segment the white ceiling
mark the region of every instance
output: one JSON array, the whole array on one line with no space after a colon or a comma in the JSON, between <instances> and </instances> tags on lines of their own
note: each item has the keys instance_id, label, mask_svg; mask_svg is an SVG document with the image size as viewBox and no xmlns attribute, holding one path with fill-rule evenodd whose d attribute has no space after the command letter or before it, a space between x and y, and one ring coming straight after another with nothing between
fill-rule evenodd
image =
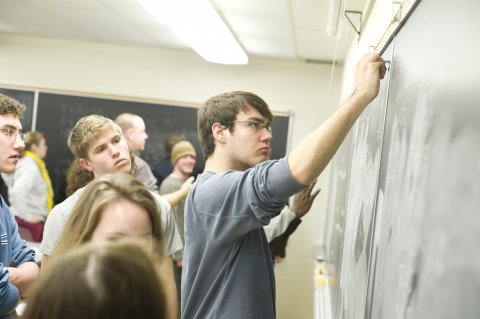
<instances>
[{"instance_id":1,"label":"white ceiling","mask_svg":"<svg viewBox=\"0 0 480 319\"><path fill-rule=\"evenodd\" d=\"M143 8L136 0L0 0L0 33L9 33L94 42L138 46L143 46L179 50L191 50L183 43L168 29L147 12ZM343 61L351 40L355 35L354 30L345 21L340 41L326 35L325 29L330 1L341 4L342 0L211 0L214 5L250 57L317 62L331 62L335 57L335 48L338 41L336 60ZM346 10L361 10L366 0L343 0Z\"/></svg>"}]
</instances>

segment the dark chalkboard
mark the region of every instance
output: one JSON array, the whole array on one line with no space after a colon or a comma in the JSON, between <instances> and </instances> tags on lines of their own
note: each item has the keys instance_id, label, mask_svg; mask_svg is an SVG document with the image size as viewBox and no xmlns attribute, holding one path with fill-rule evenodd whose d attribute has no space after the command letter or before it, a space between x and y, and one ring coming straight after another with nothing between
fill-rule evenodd
<instances>
[{"instance_id":1,"label":"dark chalkboard","mask_svg":"<svg viewBox=\"0 0 480 319\"><path fill-rule=\"evenodd\" d=\"M391 60L390 69L380 88L379 96L366 109L353 128L350 154L344 149L334 161L331 185L338 189L331 191L326 243L327 247L327 261L332 262L331 285L332 301L331 308L335 318L478 318L480 311L480 216L480 158L479 143L480 139L479 76L480 64L477 57L480 46L476 38L480 22L476 15L480 9L480 2L476 0L422 0L382 54L385 59ZM341 155L350 157L350 161L343 159Z\"/></svg>"},{"instance_id":2,"label":"dark chalkboard","mask_svg":"<svg viewBox=\"0 0 480 319\"><path fill-rule=\"evenodd\" d=\"M30 131L32 127L34 100L35 92L31 91L28 91L13 89L0 88L0 93L15 99L26 106L27 108L22 119L20 120L22 125L23 131L24 132Z\"/></svg>"},{"instance_id":3,"label":"dark chalkboard","mask_svg":"<svg viewBox=\"0 0 480 319\"><path fill-rule=\"evenodd\" d=\"M476 0L422 0L396 38L387 106L386 127L379 178L378 198L374 252L370 318L479 318L480 310L480 208L480 107L479 74L480 66L478 55L480 44L476 39L480 22L477 15L480 10L480 2Z\"/></svg>"},{"instance_id":4,"label":"dark chalkboard","mask_svg":"<svg viewBox=\"0 0 480 319\"><path fill-rule=\"evenodd\" d=\"M197 127L197 108L111 99L60 94L40 93L39 97L36 129L45 133L49 147L46 163L54 185L60 183L64 173L73 158L73 156L69 150L66 143L70 130L81 117L91 114L98 114L113 119L120 113L128 112L137 114L144 119L149 137L146 144L145 149L141 156L152 166L161 161L165 156L163 141L168 134L174 131L184 133L194 146L197 151L197 166L200 170L205 165L198 140ZM289 116L275 116L272 127L274 138L272 144L272 158L282 158L286 153L289 120Z\"/></svg>"}]
</instances>

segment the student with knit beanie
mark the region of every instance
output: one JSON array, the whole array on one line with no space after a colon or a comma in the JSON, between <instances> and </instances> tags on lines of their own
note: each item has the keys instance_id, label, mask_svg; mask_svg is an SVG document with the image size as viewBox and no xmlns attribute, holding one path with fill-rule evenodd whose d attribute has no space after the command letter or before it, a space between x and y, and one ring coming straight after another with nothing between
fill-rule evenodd
<instances>
[{"instance_id":1,"label":"student with knit beanie","mask_svg":"<svg viewBox=\"0 0 480 319\"><path fill-rule=\"evenodd\" d=\"M193 181L193 177L191 177L196 163L196 151L190 142L186 141L181 141L174 145L171 154L171 159L173 171L167 178L165 178L160 187L160 194L165 195L179 190L184 186L186 181L190 179ZM172 210L183 243L184 240L184 209L186 197L191 187L185 189L184 197L176 205L172 206ZM174 271L175 281L177 285L178 304L180 305L180 298L181 278L183 259L183 250L182 250L174 254Z\"/></svg>"}]
</instances>

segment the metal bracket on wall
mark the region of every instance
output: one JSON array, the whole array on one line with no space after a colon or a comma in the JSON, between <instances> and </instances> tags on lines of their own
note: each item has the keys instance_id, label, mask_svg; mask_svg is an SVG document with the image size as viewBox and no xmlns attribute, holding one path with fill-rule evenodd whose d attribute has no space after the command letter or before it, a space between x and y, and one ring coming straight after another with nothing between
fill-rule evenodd
<instances>
[{"instance_id":1,"label":"metal bracket on wall","mask_svg":"<svg viewBox=\"0 0 480 319\"><path fill-rule=\"evenodd\" d=\"M363 15L361 11L358 11L346 10L344 13L348 21L358 35L360 36L361 32L362 19L362 15ZM352 21L351 16L351 15L355 15L358 19L358 25L357 25Z\"/></svg>"},{"instance_id":2,"label":"metal bracket on wall","mask_svg":"<svg viewBox=\"0 0 480 319\"><path fill-rule=\"evenodd\" d=\"M399 22L401 18L401 13L402 9L403 1L392 1L392 12L393 14L392 23Z\"/></svg>"}]
</instances>

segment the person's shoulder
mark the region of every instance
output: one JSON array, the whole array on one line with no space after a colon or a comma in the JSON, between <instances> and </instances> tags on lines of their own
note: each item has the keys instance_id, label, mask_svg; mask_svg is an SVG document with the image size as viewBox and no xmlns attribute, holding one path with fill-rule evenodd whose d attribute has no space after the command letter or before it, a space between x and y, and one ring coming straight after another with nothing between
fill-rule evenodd
<instances>
[{"instance_id":1,"label":"person's shoulder","mask_svg":"<svg viewBox=\"0 0 480 319\"><path fill-rule=\"evenodd\" d=\"M54 206L51 213L49 214L55 213L59 211L66 212L70 212L78 201L80 197L83 193L86 187L82 187L77 190L71 195L68 197L62 202Z\"/></svg>"},{"instance_id":2,"label":"person's shoulder","mask_svg":"<svg viewBox=\"0 0 480 319\"><path fill-rule=\"evenodd\" d=\"M36 162L35 161L32 157L28 156L22 156L18 161L15 170L15 172L19 172L18 171L28 167L36 166ZM14 173L10 174L12 175L16 174Z\"/></svg>"},{"instance_id":3,"label":"person's shoulder","mask_svg":"<svg viewBox=\"0 0 480 319\"><path fill-rule=\"evenodd\" d=\"M136 165L138 166L143 165L141 166L145 165L148 165L148 163L143 159L137 155L135 155L134 160Z\"/></svg>"},{"instance_id":4,"label":"person's shoulder","mask_svg":"<svg viewBox=\"0 0 480 319\"><path fill-rule=\"evenodd\" d=\"M19 159L18 163L35 163L36 165L36 162L34 158L30 156L23 156L23 157Z\"/></svg>"},{"instance_id":5,"label":"person's shoulder","mask_svg":"<svg viewBox=\"0 0 480 319\"><path fill-rule=\"evenodd\" d=\"M165 183L166 185L171 184L182 184L186 181L184 180L183 180L170 174L163 180L162 184Z\"/></svg>"},{"instance_id":6,"label":"person's shoulder","mask_svg":"<svg viewBox=\"0 0 480 319\"><path fill-rule=\"evenodd\" d=\"M171 206L166 199L162 196L154 192L150 191L150 192L154 198L154 199L159 206L162 211L171 209Z\"/></svg>"},{"instance_id":7,"label":"person's shoulder","mask_svg":"<svg viewBox=\"0 0 480 319\"><path fill-rule=\"evenodd\" d=\"M202 186L210 188L212 187L215 188L219 187L221 188L225 187L224 183L228 184L238 179L241 179L243 175L247 174L246 171L228 170L229 171L224 171L216 173L211 171L205 171L197 176L195 184L198 186L202 185Z\"/></svg>"},{"instance_id":8,"label":"person's shoulder","mask_svg":"<svg viewBox=\"0 0 480 319\"><path fill-rule=\"evenodd\" d=\"M0 195L0 211L2 215L4 215L9 214L10 210L3 197L3 196Z\"/></svg>"}]
</instances>

